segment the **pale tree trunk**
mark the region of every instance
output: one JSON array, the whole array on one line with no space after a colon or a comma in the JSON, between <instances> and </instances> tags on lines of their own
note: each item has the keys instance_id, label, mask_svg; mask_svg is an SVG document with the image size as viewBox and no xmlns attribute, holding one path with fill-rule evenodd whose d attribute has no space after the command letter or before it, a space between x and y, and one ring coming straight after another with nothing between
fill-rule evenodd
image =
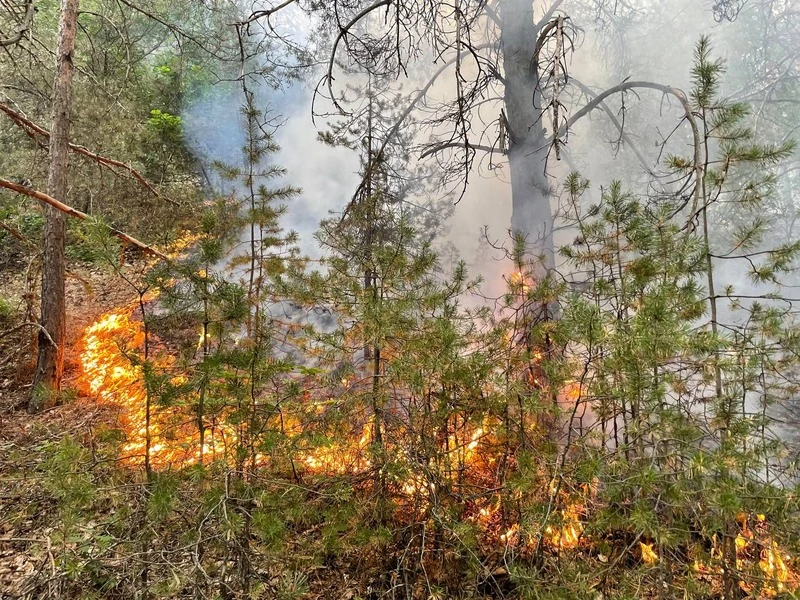
<instances>
[{"instance_id":1,"label":"pale tree trunk","mask_svg":"<svg viewBox=\"0 0 800 600\"><path fill-rule=\"evenodd\" d=\"M41 324L44 329L39 335L38 341L39 353L32 394L29 404L29 412L38 412L52 402L60 388L63 366L65 335L65 257L66 215L48 204L45 208L44 249L42 279ZM69 136L72 99L73 61L79 0L62 0L59 25L56 74L53 93L52 122L49 150L48 194L62 202L66 200L68 186Z\"/></svg>"},{"instance_id":2,"label":"pale tree trunk","mask_svg":"<svg viewBox=\"0 0 800 600\"><path fill-rule=\"evenodd\" d=\"M503 23L501 39L505 82L505 104L508 132L508 153L512 192L512 231L525 237L532 258L542 258L542 262L536 266L535 273L542 274L554 266L553 241L553 218L550 201L551 196L548 180L545 173L547 149L540 94L537 87L539 76L538 69L533 59L539 30L535 23L532 0L505 0L501 3Z\"/></svg>"}]
</instances>

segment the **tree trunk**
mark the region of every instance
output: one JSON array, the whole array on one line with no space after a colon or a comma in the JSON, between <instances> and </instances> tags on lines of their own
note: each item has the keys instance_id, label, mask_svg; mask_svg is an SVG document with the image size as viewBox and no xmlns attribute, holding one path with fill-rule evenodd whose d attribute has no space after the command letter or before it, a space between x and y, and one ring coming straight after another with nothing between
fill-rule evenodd
<instances>
[{"instance_id":1,"label":"tree trunk","mask_svg":"<svg viewBox=\"0 0 800 600\"><path fill-rule=\"evenodd\" d=\"M534 23L533 0L504 0L502 7L503 24L501 37L505 84L505 107L509 139L508 152L512 189L512 217L511 226L513 233L524 236L532 257L543 259L536 271L542 274L554 266L553 233L553 216L551 211L549 182L545 173L547 152L543 122L538 66L534 62L533 57L540 28Z\"/></svg>"},{"instance_id":2,"label":"tree trunk","mask_svg":"<svg viewBox=\"0 0 800 600\"><path fill-rule=\"evenodd\" d=\"M44 248L42 280L41 323L47 333L41 332L38 339L38 361L33 383L33 392L29 404L29 412L38 412L53 402L60 387L63 365L65 334L65 259L64 252L66 229L66 218L64 213L48 205L45 209ZM69 156L69 135L72 98L73 58L79 0L62 0L59 25L56 74L54 85L52 115L52 126L49 151L48 195L65 202L67 194L67 175Z\"/></svg>"}]
</instances>

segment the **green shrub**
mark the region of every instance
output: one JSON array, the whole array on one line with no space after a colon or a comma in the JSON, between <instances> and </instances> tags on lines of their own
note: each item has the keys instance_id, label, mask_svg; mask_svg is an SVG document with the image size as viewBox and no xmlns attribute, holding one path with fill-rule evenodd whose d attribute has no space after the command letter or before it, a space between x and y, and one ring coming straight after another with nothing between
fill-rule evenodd
<instances>
[{"instance_id":1,"label":"green shrub","mask_svg":"<svg viewBox=\"0 0 800 600\"><path fill-rule=\"evenodd\" d=\"M14 303L8 299L4 297L0 297L0 322L5 323L9 322L13 318L17 311L16 307Z\"/></svg>"}]
</instances>

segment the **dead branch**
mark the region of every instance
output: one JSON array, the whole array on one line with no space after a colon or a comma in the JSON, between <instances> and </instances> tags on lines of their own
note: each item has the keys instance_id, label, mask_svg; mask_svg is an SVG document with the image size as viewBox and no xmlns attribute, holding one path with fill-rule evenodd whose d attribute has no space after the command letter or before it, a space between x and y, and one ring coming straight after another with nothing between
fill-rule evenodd
<instances>
[{"instance_id":1,"label":"dead branch","mask_svg":"<svg viewBox=\"0 0 800 600\"><path fill-rule=\"evenodd\" d=\"M556 0L544 15L539 22L539 27L541 24L548 23L564 1L565 0Z\"/></svg>"},{"instance_id":2,"label":"dead branch","mask_svg":"<svg viewBox=\"0 0 800 600\"><path fill-rule=\"evenodd\" d=\"M689 124L692 131L694 150L692 168L695 179L692 214L696 211L699 205L702 186L703 169L702 152L702 141L699 127L686 94L682 90L670 86L647 81L625 81L598 94L590 101L573 115L558 131L556 135L552 137L548 144L552 144L556 137L563 135L578 121L603 103L605 99L615 94L638 88L645 89L652 89L676 98L683 108L686 120Z\"/></svg>"},{"instance_id":3,"label":"dead branch","mask_svg":"<svg viewBox=\"0 0 800 600\"><path fill-rule=\"evenodd\" d=\"M24 10L24 14L20 20L15 32L11 33L8 37L0 37L0 47L7 47L12 46L18 43L30 28L33 20L34 12L34 0L24 0L24 2L20 2L20 7L15 7L12 5L5 10L19 12ZM12 15L14 18L18 15Z\"/></svg>"},{"instance_id":4,"label":"dead branch","mask_svg":"<svg viewBox=\"0 0 800 600\"><path fill-rule=\"evenodd\" d=\"M155 196L158 198L166 200L172 204L178 206L178 203L161 195L141 174L130 166L120 161L102 156L90 151L82 146L70 143L69 148L74 152L83 155L108 168L113 172L115 167L120 168L125 170L136 179ZM37 135L49 139L51 133L31 121L5 104L0 103L0 111L4 112L16 124L24 130L29 136L35 140Z\"/></svg>"},{"instance_id":5,"label":"dead branch","mask_svg":"<svg viewBox=\"0 0 800 600\"><path fill-rule=\"evenodd\" d=\"M492 153L499 152L498 148L483 145L473 144L469 144L459 141L452 141L454 142L449 142L438 144L427 149L420 155L419 159L421 160L449 148L456 148L472 150L477 150Z\"/></svg>"},{"instance_id":6,"label":"dead branch","mask_svg":"<svg viewBox=\"0 0 800 600\"><path fill-rule=\"evenodd\" d=\"M479 50L496 46L490 42L473 47L471 50L465 50L456 56L446 61L429 79L411 100L384 138L380 146L368 163L365 174L355 193L343 212L341 220L345 219L351 207L362 192L375 164L380 164L384 159L386 150L418 103L426 97L428 92L440 76L459 59L472 54Z\"/></svg>"},{"instance_id":7,"label":"dead branch","mask_svg":"<svg viewBox=\"0 0 800 600\"><path fill-rule=\"evenodd\" d=\"M16 333L28 327L33 327L39 330L47 339L49 343L56 347L57 346L50 335L42 325L36 322L25 322L18 326L7 330L0 334L0 339L7 337Z\"/></svg>"},{"instance_id":8,"label":"dead branch","mask_svg":"<svg viewBox=\"0 0 800 600\"><path fill-rule=\"evenodd\" d=\"M502 20L498 14L495 8L494 8L487 2L483 9L489 19L495 23L498 27L502 28L503 24Z\"/></svg>"},{"instance_id":9,"label":"dead branch","mask_svg":"<svg viewBox=\"0 0 800 600\"><path fill-rule=\"evenodd\" d=\"M262 18L266 18L268 19L274 14L294 3L298 0L286 0L278 5L270 8L252 12L247 19L237 23L234 25L245 26L253 22Z\"/></svg>"},{"instance_id":10,"label":"dead branch","mask_svg":"<svg viewBox=\"0 0 800 600\"><path fill-rule=\"evenodd\" d=\"M639 149L634 143L626 132L622 124L607 104L601 101L599 104L600 108L605 112L611 122L617 129L620 135L620 139L631 148L637 158L647 173L654 177L657 177L656 173L651 169L646 159ZM568 82L577 87L586 95L592 99L596 98L598 94L576 79L572 78Z\"/></svg>"},{"instance_id":11,"label":"dead branch","mask_svg":"<svg viewBox=\"0 0 800 600\"><path fill-rule=\"evenodd\" d=\"M343 113L345 112L338 103L335 97L333 86L334 77L333 72L338 46L356 24L372 12L384 6L390 6L395 0L378 0L365 8L355 16L343 27L342 26L335 39L330 55L328 67L325 77L331 100L339 111Z\"/></svg>"},{"instance_id":12,"label":"dead branch","mask_svg":"<svg viewBox=\"0 0 800 600\"><path fill-rule=\"evenodd\" d=\"M33 246L32 242L31 242L26 238L16 229L0 221L0 227L6 231L25 245L29 247Z\"/></svg>"},{"instance_id":13,"label":"dead branch","mask_svg":"<svg viewBox=\"0 0 800 600\"><path fill-rule=\"evenodd\" d=\"M0 178L0 187L5 188L41 201L73 217L83 220L89 219L89 215L75 209L46 194L2 178ZM114 228L109 228L110 233L127 243L137 247L143 251L162 260L169 261L168 257L154 248Z\"/></svg>"}]
</instances>

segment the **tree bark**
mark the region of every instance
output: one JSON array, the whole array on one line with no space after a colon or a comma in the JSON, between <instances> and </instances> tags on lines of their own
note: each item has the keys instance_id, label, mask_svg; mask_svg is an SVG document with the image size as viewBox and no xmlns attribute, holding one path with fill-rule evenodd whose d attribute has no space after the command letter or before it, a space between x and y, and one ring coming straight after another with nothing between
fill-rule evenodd
<instances>
[{"instance_id":1,"label":"tree bark","mask_svg":"<svg viewBox=\"0 0 800 600\"><path fill-rule=\"evenodd\" d=\"M33 383L33 391L29 404L29 412L37 412L52 404L60 387L63 368L65 333L65 254L66 218L64 213L48 204L45 209L44 247L41 306L41 324L44 329L38 337L38 361ZM56 73L54 85L51 132L49 150L48 195L58 199L66 199L68 188L69 137L72 100L73 61L79 0L62 0L59 24Z\"/></svg>"},{"instance_id":2,"label":"tree bark","mask_svg":"<svg viewBox=\"0 0 800 600\"><path fill-rule=\"evenodd\" d=\"M537 274L543 274L554 266L553 230L553 218L550 201L551 196L549 183L545 172L548 146L544 129L538 67L534 60L537 39L540 32L534 20L533 0L504 0L501 6L503 23L501 39L505 84L504 97L509 140L508 153L512 192L512 232L525 238L532 257L543 259L536 269Z\"/></svg>"}]
</instances>

